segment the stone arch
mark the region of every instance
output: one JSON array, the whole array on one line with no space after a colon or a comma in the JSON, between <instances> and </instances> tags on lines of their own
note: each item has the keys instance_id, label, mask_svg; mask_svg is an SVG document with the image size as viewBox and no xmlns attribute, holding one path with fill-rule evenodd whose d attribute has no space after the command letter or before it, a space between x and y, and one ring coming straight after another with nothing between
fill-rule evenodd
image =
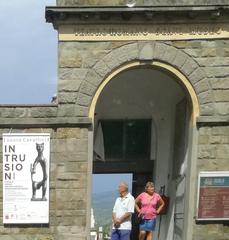
<instances>
[{"instance_id":1,"label":"stone arch","mask_svg":"<svg viewBox=\"0 0 229 240\"><path fill-rule=\"evenodd\" d=\"M149 67L156 68L169 74L183 86L187 93L186 95L190 100L191 105L193 109L190 114L190 119L188 140L188 144L190 153L188 157L187 176L187 183L185 183L187 188L187 194L185 198L187 202L187 206L191 206L194 210L194 200L187 197L195 190L195 183L190 179L194 179L196 175L195 169L197 156L195 144L198 137L196 125L196 117L202 114L202 107L209 104L213 104L212 99L212 92L204 71L199 66L192 58L181 50L177 49L171 45L159 42L135 42L120 47L112 51L101 59L90 69L81 85L77 101L78 106L85 106L89 113L83 116L89 116L92 120L92 124L94 124L94 113L98 99L105 86L117 75L123 71L143 66L144 67ZM89 158L90 166L89 168L92 174L94 127L89 132L89 148L90 154ZM189 233L187 226L193 221L194 212L188 214L188 211L185 207L184 212L184 217L185 221L184 226L184 233L187 237Z\"/></svg>"},{"instance_id":2,"label":"stone arch","mask_svg":"<svg viewBox=\"0 0 229 240\"><path fill-rule=\"evenodd\" d=\"M214 114L214 110L213 93L205 73L195 61L187 54L181 50L167 44L159 42L154 42L138 42L127 44L113 50L97 62L88 72L80 87L76 104L79 106L89 107L96 92L102 82L117 69L126 64L135 62L136 61L146 65L155 65L151 62L159 62L169 65L185 76L188 80L193 88L198 99L198 103L200 108L200 115L210 115Z\"/></svg>"}]
</instances>

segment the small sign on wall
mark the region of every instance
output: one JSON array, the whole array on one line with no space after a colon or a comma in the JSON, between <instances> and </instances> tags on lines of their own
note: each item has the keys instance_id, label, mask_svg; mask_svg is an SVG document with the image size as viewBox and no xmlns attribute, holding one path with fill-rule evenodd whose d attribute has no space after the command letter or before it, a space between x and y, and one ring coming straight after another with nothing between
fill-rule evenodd
<instances>
[{"instance_id":1,"label":"small sign on wall","mask_svg":"<svg viewBox=\"0 0 229 240\"><path fill-rule=\"evenodd\" d=\"M42 223L45 224L49 223L49 174L50 152L50 134L23 134L3 134L3 224L38 224Z\"/></svg>"},{"instance_id":2,"label":"small sign on wall","mask_svg":"<svg viewBox=\"0 0 229 240\"><path fill-rule=\"evenodd\" d=\"M225 220L229 220L229 172L223 171L217 172L199 172L198 190L197 213L197 220L203 220L207 221L211 220L215 221L220 220L220 221Z\"/></svg>"}]
</instances>

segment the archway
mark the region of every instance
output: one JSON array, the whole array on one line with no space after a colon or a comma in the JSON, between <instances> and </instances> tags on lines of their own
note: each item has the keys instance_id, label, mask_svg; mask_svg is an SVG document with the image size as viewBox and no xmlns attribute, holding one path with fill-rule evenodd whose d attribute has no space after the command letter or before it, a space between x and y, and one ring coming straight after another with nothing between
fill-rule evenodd
<instances>
[{"instance_id":1,"label":"archway","mask_svg":"<svg viewBox=\"0 0 229 240\"><path fill-rule=\"evenodd\" d=\"M170 239L174 235L175 239L182 239L183 236L188 234L187 228L190 218L188 220L185 202L189 205L188 197L192 187L190 181L192 174L192 168L195 164L194 158L192 154L192 142L195 135L195 120L199 113L199 107L197 98L192 86L184 75L170 65L155 61L150 64L149 63L137 62L125 65L117 69L102 82L93 98L89 114L94 123L94 132L96 132L100 123L103 131L104 139L104 156L103 162L93 162L93 172L107 173L110 172L114 173L129 172L135 174L133 186L134 195L141 191L146 180L153 179L156 185L158 191L162 186L166 186L166 194L171 197L169 210L166 216L163 216L160 228L161 239ZM121 139L124 141L116 148L112 149L112 142L114 146L115 140L110 142L109 135L112 136L119 131L120 136L116 137L117 143ZM144 140L141 148L136 151L131 151L141 144L142 140ZM117 156L112 156L116 150L122 149ZM151 133L145 137L142 136L147 132ZM173 223L174 216L177 222ZM112 128L116 130L112 134ZM135 144L129 144L131 140ZM136 135L140 135L140 140ZM148 149L143 147L148 145Z\"/></svg>"}]
</instances>

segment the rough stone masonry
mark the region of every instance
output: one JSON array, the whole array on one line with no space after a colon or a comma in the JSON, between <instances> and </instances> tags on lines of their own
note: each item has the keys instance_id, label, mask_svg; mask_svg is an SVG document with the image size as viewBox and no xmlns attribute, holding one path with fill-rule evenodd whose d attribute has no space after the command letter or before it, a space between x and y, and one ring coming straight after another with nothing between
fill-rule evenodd
<instances>
[{"instance_id":1,"label":"rough stone masonry","mask_svg":"<svg viewBox=\"0 0 229 240\"><path fill-rule=\"evenodd\" d=\"M229 39L207 39L203 40L193 40L137 41L63 42L58 43L59 62L58 93L58 103L38 106L0 105L0 134L11 131L15 133L23 132L28 133L46 132L51 134L50 207L50 224L46 226L17 226L3 226L2 221L2 175L0 175L0 240L62 240L85 239L87 234L87 190L89 178L88 173L89 164L88 159L88 132L91 128L92 122L88 117L88 113L91 102L96 91L105 78L117 68L125 63L137 60L150 60L154 59L170 64L180 71L189 79L198 97L200 108L200 115L196 123L198 131L198 139L196 143L198 150L196 173L200 171L212 171L229 170ZM197 224L193 219L193 234L189 239L198 240L224 240L229 239L229 228L227 224L217 223ZM223 6L228 4L228 0L202 1L168 0L164 1L158 0L154 2L154 6L169 6L173 4L177 6L194 6L201 5L206 7L219 5ZM124 6L126 2L121 0L113 1L103 0L98 1L58 0L57 5L61 7L70 7L107 5L112 6ZM152 6L152 1L139 1L136 6ZM191 21L184 18L182 21Z\"/></svg>"}]
</instances>

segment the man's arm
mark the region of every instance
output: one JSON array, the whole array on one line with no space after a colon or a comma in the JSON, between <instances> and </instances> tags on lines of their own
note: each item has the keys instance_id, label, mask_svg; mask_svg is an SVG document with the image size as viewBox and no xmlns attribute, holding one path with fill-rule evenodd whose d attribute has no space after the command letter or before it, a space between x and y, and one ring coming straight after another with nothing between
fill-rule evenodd
<instances>
[{"instance_id":1,"label":"man's arm","mask_svg":"<svg viewBox=\"0 0 229 240\"><path fill-rule=\"evenodd\" d=\"M112 216L112 220L114 224L115 225L117 221L116 213L117 211L117 199L116 199L113 209Z\"/></svg>"},{"instance_id":2,"label":"man's arm","mask_svg":"<svg viewBox=\"0 0 229 240\"><path fill-rule=\"evenodd\" d=\"M114 211L112 214L112 220L115 225L116 222L117 217L116 219L116 213Z\"/></svg>"},{"instance_id":3,"label":"man's arm","mask_svg":"<svg viewBox=\"0 0 229 240\"><path fill-rule=\"evenodd\" d=\"M129 219L132 214L132 212L126 212L123 216L116 220L116 223L120 224L124 222Z\"/></svg>"}]
</instances>

